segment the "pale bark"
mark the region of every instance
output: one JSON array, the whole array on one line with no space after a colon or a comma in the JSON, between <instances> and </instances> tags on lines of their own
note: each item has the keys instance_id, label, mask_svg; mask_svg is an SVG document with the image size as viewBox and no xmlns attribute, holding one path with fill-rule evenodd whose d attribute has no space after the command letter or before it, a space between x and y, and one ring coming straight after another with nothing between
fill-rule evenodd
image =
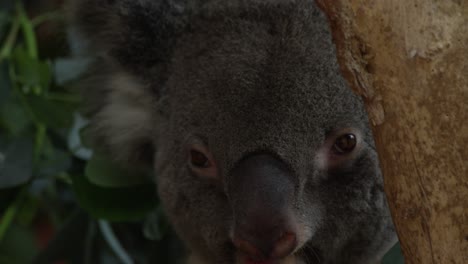
<instances>
[{"instance_id":1,"label":"pale bark","mask_svg":"<svg viewBox=\"0 0 468 264\"><path fill-rule=\"evenodd\" d=\"M316 0L329 17L342 71L353 89L364 98L371 121L385 181L385 188L404 254L406 263L458 263L463 264L468 263L468 66L468 0Z\"/></svg>"}]
</instances>

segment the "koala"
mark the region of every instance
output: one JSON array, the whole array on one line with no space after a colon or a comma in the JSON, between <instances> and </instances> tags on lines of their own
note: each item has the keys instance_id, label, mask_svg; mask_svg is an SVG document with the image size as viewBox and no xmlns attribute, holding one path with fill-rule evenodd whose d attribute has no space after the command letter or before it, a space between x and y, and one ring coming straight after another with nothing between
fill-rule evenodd
<instances>
[{"instance_id":1,"label":"koala","mask_svg":"<svg viewBox=\"0 0 468 264\"><path fill-rule=\"evenodd\" d=\"M123 164L136 167L147 166L154 170L159 196L170 222L190 252L189 264L376 264L397 240L383 189L383 181L366 113L361 100L348 87L339 70L328 24L324 16L312 0L71 0L71 32L83 41L83 49L97 58L80 84L91 121L91 130L97 146Z\"/></svg>"}]
</instances>

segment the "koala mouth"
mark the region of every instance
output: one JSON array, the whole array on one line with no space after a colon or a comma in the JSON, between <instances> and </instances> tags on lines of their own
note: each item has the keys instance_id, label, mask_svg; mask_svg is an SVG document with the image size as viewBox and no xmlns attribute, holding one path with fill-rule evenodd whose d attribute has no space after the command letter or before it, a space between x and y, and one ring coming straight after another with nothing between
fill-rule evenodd
<instances>
[{"instance_id":1,"label":"koala mouth","mask_svg":"<svg viewBox=\"0 0 468 264\"><path fill-rule=\"evenodd\" d=\"M296 252L282 259L275 259L257 260L246 258L240 263L245 264L297 264L301 263L308 264L318 264L322 263L322 260L320 252L318 249L309 247L305 247L307 248L300 249Z\"/></svg>"},{"instance_id":2,"label":"koala mouth","mask_svg":"<svg viewBox=\"0 0 468 264\"><path fill-rule=\"evenodd\" d=\"M288 255L279 257L280 258L273 257L269 257L265 258L261 257L257 258L254 256L245 254L245 252L240 252L236 250L234 246L231 245L233 249L237 252L237 264L319 264L323 263L323 259L321 250L313 245L310 240L305 243L300 245Z\"/></svg>"},{"instance_id":3,"label":"koala mouth","mask_svg":"<svg viewBox=\"0 0 468 264\"><path fill-rule=\"evenodd\" d=\"M314 247L309 244L305 244L302 248L300 248L290 255L283 259L269 259L257 260L250 258L246 256L239 258L243 260L235 263L244 264L297 264L301 263L308 264L319 264L323 263L322 253L319 248Z\"/></svg>"}]
</instances>

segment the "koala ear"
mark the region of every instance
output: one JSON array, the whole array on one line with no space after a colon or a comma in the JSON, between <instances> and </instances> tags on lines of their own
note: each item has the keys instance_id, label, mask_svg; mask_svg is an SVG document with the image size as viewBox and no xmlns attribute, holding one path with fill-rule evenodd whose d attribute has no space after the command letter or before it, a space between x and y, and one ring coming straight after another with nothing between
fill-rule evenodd
<instances>
[{"instance_id":1,"label":"koala ear","mask_svg":"<svg viewBox=\"0 0 468 264\"><path fill-rule=\"evenodd\" d=\"M111 154L112 158L127 165L151 165L155 148L154 139L157 132L154 124L158 123L156 107L160 100L167 73L168 62L172 54L172 50L178 34L182 33L186 26L188 9L182 0L69 0L68 10L70 21L69 34L71 46L78 44L83 52L97 57L81 80L77 87L85 98L84 111L91 121L89 135L95 149Z\"/></svg>"},{"instance_id":2,"label":"koala ear","mask_svg":"<svg viewBox=\"0 0 468 264\"><path fill-rule=\"evenodd\" d=\"M187 16L187 8L184 0L162 0L158 1L146 0L71 0L70 6L71 27L73 32L86 41L85 49L94 53L98 53L109 56L117 61L126 69L133 72L140 72L144 69L148 69L160 63L164 63L171 55L176 37L186 26Z\"/></svg>"}]
</instances>

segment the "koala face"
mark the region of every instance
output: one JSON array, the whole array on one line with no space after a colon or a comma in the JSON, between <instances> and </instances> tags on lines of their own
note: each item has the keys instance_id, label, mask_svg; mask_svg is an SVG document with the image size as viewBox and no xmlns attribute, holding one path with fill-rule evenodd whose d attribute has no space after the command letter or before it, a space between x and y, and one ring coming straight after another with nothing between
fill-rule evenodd
<instances>
[{"instance_id":1,"label":"koala face","mask_svg":"<svg viewBox=\"0 0 468 264\"><path fill-rule=\"evenodd\" d=\"M146 160L154 167L160 196L171 223L199 263L253 264L322 263L376 263L396 239L386 202L377 158L362 102L347 87L339 72L335 53L325 18L311 1L211 1L184 3L143 1L97 1L101 5L83 0L76 6L77 24L92 43L102 54L93 78L85 97L98 93L101 99L91 104L92 122L96 136L118 160ZM103 15L113 23L91 30L81 18L102 19ZM119 33L111 33L108 29L117 24Z\"/></svg>"}]
</instances>

